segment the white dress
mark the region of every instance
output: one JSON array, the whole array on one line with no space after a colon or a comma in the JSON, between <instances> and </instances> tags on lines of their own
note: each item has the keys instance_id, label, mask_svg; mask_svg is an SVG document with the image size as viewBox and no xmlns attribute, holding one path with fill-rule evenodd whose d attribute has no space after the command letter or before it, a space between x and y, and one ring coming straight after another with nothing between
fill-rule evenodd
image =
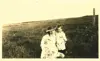
<instances>
[{"instance_id":1,"label":"white dress","mask_svg":"<svg viewBox=\"0 0 100 61\"><path fill-rule=\"evenodd\" d=\"M55 44L56 42L55 38L56 40L56 36L55 35L49 36L48 34L44 36L43 37L41 41L41 46L42 50L41 54L41 58L56 58L58 53L58 50Z\"/></svg>"},{"instance_id":2,"label":"white dress","mask_svg":"<svg viewBox=\"0 0 100 61\"><path fill-rule=\"evenodd\" d=\"M63 31L58 33L57 31L56 34L57 46L58 50L62 50L66 49L65 44L65 43L67 40L65 33Z\"/></svg>"}]
</instances>

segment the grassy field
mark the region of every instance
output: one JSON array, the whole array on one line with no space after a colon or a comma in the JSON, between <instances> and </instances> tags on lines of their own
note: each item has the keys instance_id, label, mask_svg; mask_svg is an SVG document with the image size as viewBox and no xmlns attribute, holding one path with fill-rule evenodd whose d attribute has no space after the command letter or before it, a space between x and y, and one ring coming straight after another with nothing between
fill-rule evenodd
<instances>
[{"instance_id":1,"label":"grassy field","mask_svg":"<svg viewBox=\"0 0 100 61\"><path fill-rule=\"evenodd\" d=\"M63 25L63 29L66 34L67 38L68 38L68 42L66 44L66 48L68 52L65 56L67 56L64 58L97 58L98 56L98 15L96 15L96 25L94 26L92 25L93 17L92 15L88 15L90 16L86 16L74 18L68 18L58 19L48 20L38 21L34 21L18 23L14 24L4 25L2 31L3 31L2 34L3 35L2 38L2 57L5 58L40 58L41 50L40 44L42 36L46 33L44 32L48 26L57 26L55 25L59 24Z\"/></svg>"}]
</instances>

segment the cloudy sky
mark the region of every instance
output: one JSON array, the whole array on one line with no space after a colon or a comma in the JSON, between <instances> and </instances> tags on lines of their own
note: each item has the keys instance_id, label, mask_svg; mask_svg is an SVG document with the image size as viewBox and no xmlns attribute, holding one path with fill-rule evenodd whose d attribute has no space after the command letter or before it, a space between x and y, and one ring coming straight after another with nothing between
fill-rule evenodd
<instances>
[{"instance_id":1,"label":"cloudy sky","mask_svg":"<svg viewBox=\"0 0 100 61\"><path fill-rule=\"evenodd\" d=\"M2 24L13 23L21 22L30 21L44 20L51 19L65 18L74 17L78 17L86 15L92 15L92 9L94 8L96 9L96 13L97 15L99 10L100 12L99 5L99 0L0 0L0 22L4 23Z\"/></svg>"}]
</instances>

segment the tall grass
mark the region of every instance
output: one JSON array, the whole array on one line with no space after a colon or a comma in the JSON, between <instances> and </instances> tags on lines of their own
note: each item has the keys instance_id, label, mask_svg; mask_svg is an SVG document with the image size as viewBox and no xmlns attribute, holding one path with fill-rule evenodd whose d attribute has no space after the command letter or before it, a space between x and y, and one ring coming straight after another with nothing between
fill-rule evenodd
<instances>
[{"instance_id":1,"label":"tall grass","mask_svg":"<svg viewBox=\"0 0 100 61\"><path fill-rule=\"evenodd\" d=\"M42 37L45 33L45 29L49 26L54 26L58 24L62 24L63 25L63 29L66 34L67 38L68 38L68 42L66 44L66 50L69 52L64 56L67 58L97 58L98 56L98 22L95 23L97 24L94 26L92 26L92 16L87 16L83 17L67 19L63 19L47 21L39 21L27 22L19 24L20 23L6 26L3 26L3 30L2 35L3 33L2 40L3 38L2 43L2 57L5 58L40 58L41 50L40 44ZM98 21L98 17L97 15L96 17L96 22L97 20Z\"/></svg>"}]
</instances>

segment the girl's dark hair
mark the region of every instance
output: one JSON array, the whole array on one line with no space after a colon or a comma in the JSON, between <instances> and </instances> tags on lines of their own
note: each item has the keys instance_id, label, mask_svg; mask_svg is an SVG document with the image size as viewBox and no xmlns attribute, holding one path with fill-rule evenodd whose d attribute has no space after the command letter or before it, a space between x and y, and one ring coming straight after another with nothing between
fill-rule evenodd
<instances>
[{"instance_id":1,"label":"girl's dark hair","mask_svg":"<svg viewBox=\"0 0 100 61\"><path fill-rule=\"evenodd\" d=\"M62 25L57 25L57 28L62 27Z\"/></svg>"},{"instance_id":2,"label":"girl's dark hair","mask_svg":"<svg viewBox=\"0 0 100 61\"><path fill-rule=\"evenodd\" d=\"M51 30L52 28L53 27L48 27L47 30Z\"/></svg>"},{"instance_id":3,"label":"girl's dark hair","mask_svg":"<svg viewBox=\"0 0 100 61\"><path fill-rule=\"evenodd\" d=\"M60 26L61 28L62 26L62 25L57 25L56 28L56 32Z\"/></svg>"},{"instance_id":4,"label":"girl's dark hair","mask_svg":"<svg viewBox=\"0 0 100 61\"><path fill-rule=\"evenodd\" d=\"M52 28L53 27L48 27L47 30L51 30ZM46 32L46 33L50 35L50 32Z\"/></svg>"}]
</instances>

